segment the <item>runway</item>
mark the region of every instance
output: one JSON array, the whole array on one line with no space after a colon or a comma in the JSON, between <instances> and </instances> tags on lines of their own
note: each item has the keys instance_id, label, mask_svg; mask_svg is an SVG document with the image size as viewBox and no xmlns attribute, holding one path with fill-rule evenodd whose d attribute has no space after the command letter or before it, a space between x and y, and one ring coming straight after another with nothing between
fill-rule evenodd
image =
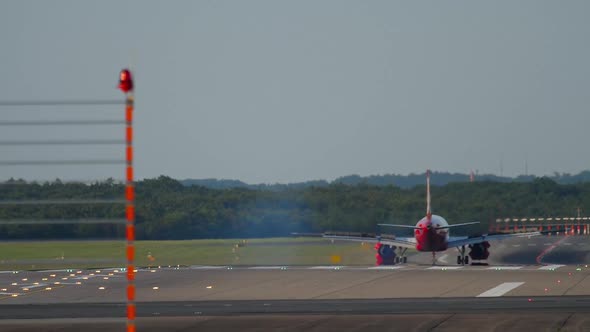
<instances>
[{"instance_id":1,"label":"runway","mask_svg":"<svg viewBox=\"0 0 590 332\"><path fill-rule=\"evenodd\" d=\"M590 329L590 295L590 269L587 265L588 237L542 237L494 243L489 266L427 265L419 262L429 254L417 254L409 257L410 264L384 267L366 266L194 266L178 268L146 268L137 270L137 302L138 326L145 322L143 330L178 330L194 328L219 331L219 325L261 332L268 323L283 329L306 326L306 330L327 326L328 321L349 321L340 329L349 330L364 327L392 329L391 323L402 321L408 323L399 325L401 331L413 326L421 330L459 330L496 316L489 324L508 331L519 324L501 325L506 322L531 317L529 323L540 328L571 326ZM22 326L35 330L52 330L50 321L66 328L124 326L126 271L112 268L88 271L6 271L0 274L0 330L5 331L23 331ZM448 249L446 260L451 263L456 259L456 253ZM541 253L544 266L535 263ZM568 259L576 264L562 264ZM159 323L150 322L156 316Z\"/></svg>"}]
</instances>

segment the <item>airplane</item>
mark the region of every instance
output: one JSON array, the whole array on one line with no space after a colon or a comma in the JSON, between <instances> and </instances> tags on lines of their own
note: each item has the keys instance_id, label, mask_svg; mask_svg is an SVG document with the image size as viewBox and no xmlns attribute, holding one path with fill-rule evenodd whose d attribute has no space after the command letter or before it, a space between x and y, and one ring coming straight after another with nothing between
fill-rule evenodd
<instances>
[{"instance_id":1,"label":"airplane","mask_svg":"<svg viewBox=\"0 0 590 332\"><path fill-rule=\"evenodd\" d=\"M476 224L480 222L470 222L450 225L442 216L432 214L431 207L430 182L430 170L427 170L426 175L426 216L419 220L415 226L408 225L378 224L379 226L405 228L414 229L414 238L403 238L378 236L374 237L360 236L346 236L323 234L324 238L335 240L343 240L375 243L380 255L395 255L395 263L406 263L408 258L404 255L409 247L421 252L432 252L432 264L435 265L437 252L441 252L454 247L458 249L457 264L462 265L469 264L469 256L474 260L487 260L489 253L489 241L518 237L528 237L541 235L541 232L533 232L506 234L489 234L459 237L449 237L450 228L461 227ZM472 250L466 256L466 246ZM400 253L396 256L393 250L397 248Z\"/></svg>"}]
</instances>

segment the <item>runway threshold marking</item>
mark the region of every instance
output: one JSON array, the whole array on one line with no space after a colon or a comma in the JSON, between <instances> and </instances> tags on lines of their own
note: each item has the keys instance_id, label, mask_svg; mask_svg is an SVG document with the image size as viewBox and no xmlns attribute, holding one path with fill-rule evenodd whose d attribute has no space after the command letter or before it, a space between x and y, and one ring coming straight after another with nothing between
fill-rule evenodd
<instances>
[{"instance_id":1,"label":"runway threshold marking","mask_svg":"<svg viewBox=\"0 0 590 332\"><path fill-rule=\"evenodd\" d=\"M554 265L549 265L541 267L537 270L550 270L552 271L562 267L566 265L556 264Z\"/></svg>"},{"instance_id":2,"label":"runway threshold marking","mask_svg":"<svg viewBox=\"0 0 590 332\"><path fill-rule=\"evenodd\" d=\"M497 297L501 296L518 287L524 284L524 282L507 282L499 285L489 290L478 295L477 297Z\"/></svg>"}]
</instances>

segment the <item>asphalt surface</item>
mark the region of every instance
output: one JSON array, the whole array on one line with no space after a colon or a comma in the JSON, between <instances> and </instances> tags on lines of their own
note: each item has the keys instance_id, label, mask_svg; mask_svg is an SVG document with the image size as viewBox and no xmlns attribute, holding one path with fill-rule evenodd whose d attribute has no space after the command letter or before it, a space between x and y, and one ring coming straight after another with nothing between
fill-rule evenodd
<instances>
[{"instance_id":1,"label":"asphalt surface","mask_svg":"<svg viewBox=\"0 0 590 332\"><path fill-rule=\"evenodd\" d=\"M454 331L461 330L522 330L524 320L528 329L554 331L590 329L590 270L588 266L589 238L584 236L554 237L541 236L528 239L512 239L492 244L489 266L457 266L455 249L438 255L437 266L430 266L431 255L422 253L410 256L408 264L382 268L355 266L253 266L245 267L193 266L188 268L140 269L137 274L137 331L236 330L258 331L277 330L374 330L381 329L401 331L414 330ZM125 330L125 272L116 268L90 271L0 272L0 331L34 331Z\"/></svg>"}]
</instances>

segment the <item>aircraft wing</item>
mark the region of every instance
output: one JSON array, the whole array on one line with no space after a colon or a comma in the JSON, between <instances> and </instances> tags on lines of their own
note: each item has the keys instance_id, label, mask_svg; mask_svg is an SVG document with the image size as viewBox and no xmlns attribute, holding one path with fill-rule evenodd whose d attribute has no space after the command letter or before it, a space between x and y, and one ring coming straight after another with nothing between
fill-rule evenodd
<instances>
[{"instance_id":1,"label":"aircraft wing","mask_svg":"<svg viewBox=\"0 0 590 332\"><path fill-rule=\"evenodd\" d=\"M539 232L529 232L525 233L500 234L484 235L474 237L454 238L449 239L448 247L460 247L465 245L476 244L481 243L485 241L489 241L500 240L510 238L521 237L519 238L525 237L538 236L542 234Z\"/></svg>"},{"instance_id":2,"label":"aircraft wing","mask_svg":"<svg viewBox=\"0 0 590 332\"><path fill-rule=\"evenodd\" d=\"M416 242L414 238L397 238L393 239L389 238L371 237L355 236L346 236L328 235L324 235L321 237L328 239L347 241L351 241L373 243L382 243L382 244L408 248L415 248Z\"/></svg>"}]
</instances>

